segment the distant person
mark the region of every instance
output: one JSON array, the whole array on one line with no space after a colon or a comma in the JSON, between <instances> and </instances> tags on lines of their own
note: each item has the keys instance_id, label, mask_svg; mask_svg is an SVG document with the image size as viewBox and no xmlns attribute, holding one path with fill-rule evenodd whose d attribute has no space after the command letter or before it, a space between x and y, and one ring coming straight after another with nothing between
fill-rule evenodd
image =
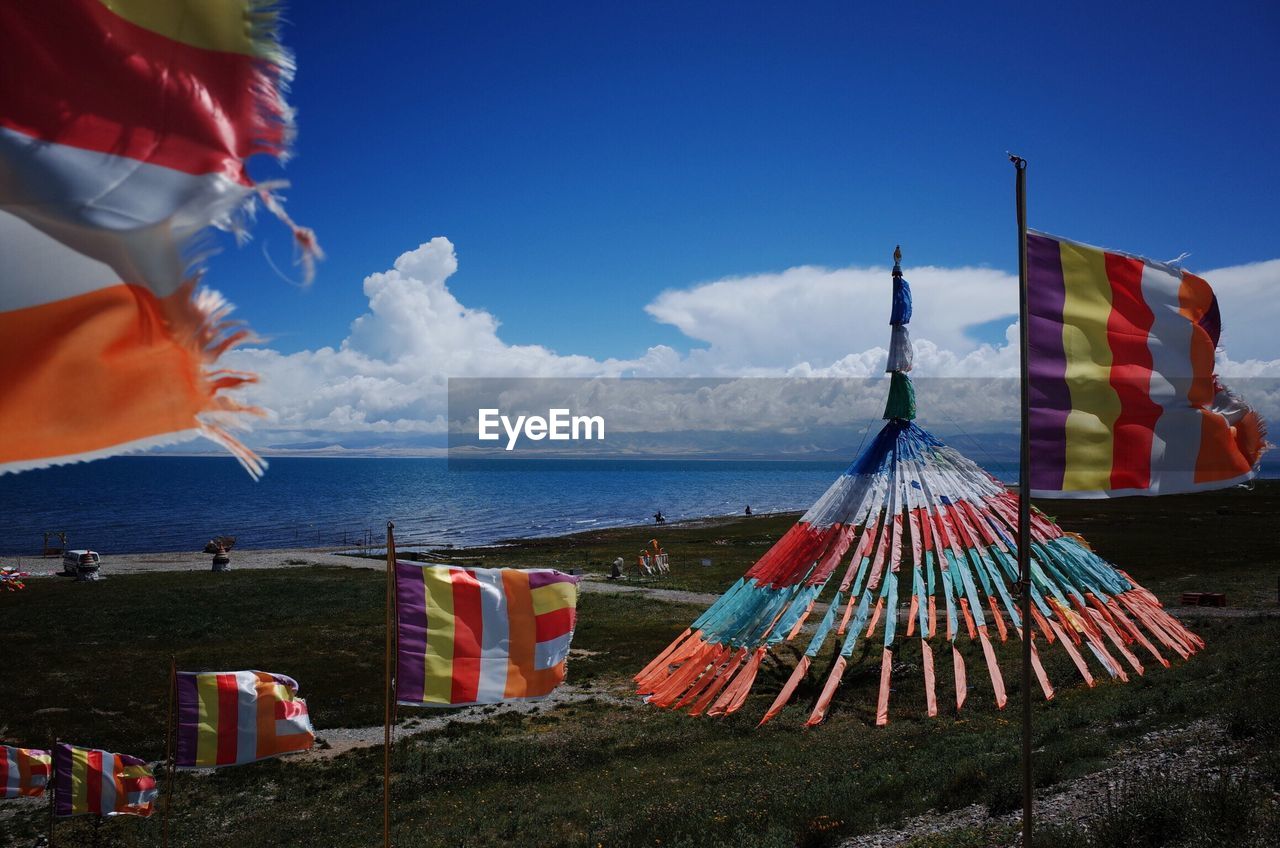
<instances>
[{"instance_id":1,"label":"distant person","mask_svg":"<svg viewBox=\"0 0 1280 848\"><path fill-rule=\"evenodd\" d=\"M665 517L660 510L655 513L653 517L656 523L665 523Z\"/></svg>"},{"instance_id":2,"label":"distant person","mask_svg":"<svg viewBox=\"0 0 1280 848\"><path fill-rule=\"evenodd\" d=\"M753 513L751 507L748 503L745 508L745 515L750 517Z\"/></svg>"}]
</instances>

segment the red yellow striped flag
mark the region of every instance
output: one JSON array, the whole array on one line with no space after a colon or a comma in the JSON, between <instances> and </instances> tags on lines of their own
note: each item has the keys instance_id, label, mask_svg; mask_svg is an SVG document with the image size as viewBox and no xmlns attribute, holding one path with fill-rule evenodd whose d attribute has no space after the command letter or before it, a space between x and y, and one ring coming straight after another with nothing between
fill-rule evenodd
<instances>
[{"instance_id":1,"label":"red yellow striped flag","mask_svg":"<svg viewBox=\"0 0 1280 848\"><path fill-rule=\"evenodd\" d=\"M305 700L297 697L298 683L287 676L258 671L178 673L177 698L178 710L176 764L182 768L201 768L244 764L309 749L313 746L315 737Z\"/></svg>"},{"instance_id":2,"label":"red yellow striped flag","mask_svg":"<svg viewBox=\"0 0 1280 848\"><path fill-rule=\"evenodd\" d=\"M565 680L566 663L575 621L578 577L547 569L469 569L397 561L395 574L398 624L396 695L399 704L422 706L453 706L539 698L548 695Z\"/></svg>"},{"instance_id":3,"label":"red yellow striped flag","mask_svg":"<svg viewBox=\"0 0 1280 848\"><path fill-rule=\"evenodd\" d=\"M147 817L152 814L157 793L154 775L142 760L135 757L60 743L54 748L54 813L61 818L89 813L103 816L132 815Z\"/></svg>"},{"instance_id":4,"label":"red yellow striped flag","mask_svg":"<svg viewBox=\"0 0 1280 848\"><path fill-rule=\"evenodd\" d=\"M1266 426L1261 416L1220 381L1214 370L1221 325L1217 298L1207 281L1176 266L1077 243L1034 231L1027 235L1032 468L1031 494L1043 497L1093 498L1127 495L1159 495L1222 488L1254 477L1266 444Z\"/></svg>"},{"instance_id":5,"label":"red yellow striped flag","mask_svg":"<svg viewBox=\"0 0 1280 848\"><path fill-rule=\"evenodd\" d=\"M44 794L50 775L52 758L49 751L0 745L0 798L11 799L22 797L38 797Z\"/></svg>"},{"instance_id":6,"label":"red yellow striped flag","mask_svg":"<svg viewBox=\"0 0 1280 848\"><path fill-rule=\"evenodd\" d=\"M318 254L312 233L289 222L268 190L280 184L256 186L248 176L244 160L256 153L284 156L292 131L291 111L280 95L294 64L276 38L277 12L262 0L14 0L0 4L0 257L0 363L0 473L91 459L202 435L227 446L255 476L264 465L226 429L254 411L227 394L255 376L216 368L219 356L249 334L226 319L231 307L213 291L196 291L201 234L210 225L243 234L243 217L257 197L285 218L305 255Z\"/></svg>"}]
</instances>

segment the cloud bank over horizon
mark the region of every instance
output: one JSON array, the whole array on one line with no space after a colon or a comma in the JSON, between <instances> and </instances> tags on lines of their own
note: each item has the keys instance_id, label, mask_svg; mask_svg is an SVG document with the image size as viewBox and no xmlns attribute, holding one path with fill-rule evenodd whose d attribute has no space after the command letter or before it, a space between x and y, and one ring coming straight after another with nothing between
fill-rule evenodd
<instances>
[{"instance_id":1,"label":"cloud bank over horizon","mask_svg":"<svg viewBox=\"0 0 1280 848\"><path fill-rule=\"evenodd\" d=\"M294 444L369 449L442 443L447 429L447 386L449 377L722 377L879 378L887 358L889 267L839 268L800 266L778 272L726 278L661 291L645 308L654 321L675 327L693 343L686 354L665 345L651 346L640 357L601 359L502 341L498 315L460 303L447 284L459 266L453 243L438 236L399 256L388 270L371 273L362 281L369 311L355 318L340 345L285 354L267 347L240 349L227 355L229 367L260 373L263 383L248 389L248 399L274 412L256 427L250 441L262 448ZM1016 277L994 268L905 267L917 303L911 327L915 350L915 376L922 378L1015 378L1017 373ZM1224 329L1218 369L1225 378L1280 378L1274 329L1280 322L1280 300L1268 295L1280 285L1280 259L1203 272L1220 296ZM970 414L969 425L1007 417L1006 403L984 404L982 398L958 396L952 414ZM770 407L780 429L789 424L786 405ZM1269 391L1266 398L1251 398L1267 411L1279 398Z\"/></svg>"}]
</instances>

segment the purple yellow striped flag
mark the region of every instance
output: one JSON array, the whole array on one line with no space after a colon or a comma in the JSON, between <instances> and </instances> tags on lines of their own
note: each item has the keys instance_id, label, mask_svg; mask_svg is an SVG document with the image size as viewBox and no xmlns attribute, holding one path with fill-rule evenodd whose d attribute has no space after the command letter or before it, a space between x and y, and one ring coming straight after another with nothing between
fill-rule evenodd
<instances>
[{"instance_id":1,"label":"purple yellow striped flag","mask_svg":"<svg viewBox=\"0 0 1280 848\"><path fill-rule=\"evenodd\" d=\"M395 570L398 625L396 692L398 703L421 706L453 706L545 697L565 680L566 664L575 621L578 577L546 569L468 569L397 561Z\"/></svg>"},{"instance_id":2,"label":"purple yellow striped flag","mask_svg":"<svg viewBox=\"0 0 1280 848\"><path fill-rule=\"evenodd\" d=\"M1258 413L1220 382L1213 368L1221 327L1217 298L1206 280L1173 265L1080 244L1034 231L1027 235L1029 304L1030 436L1032 451L1031 486L1033 496L1075 498L1173 494L1225 487L1254 477L1266 442L1266 425Z\"/></svg>"},{"instance_id":3,"label":"purple yellow striped flag","mask_svg":"<svg viewBox=\"0 0 1280 848\"><path fill-rule=\"evenodd\" d=\"M245 214L260 199L290 226L304 257L318 254L311 232L290 223L270 191L281 183L256 185L246 171L245 159L259 153L283 157L292 134L292 113L281 94L293 71L293 60L276 39L278 12L263 0L9 0L0 4L0 340L0 473L86 460L203 434L229 448L256 476L263 465L226 429L254 411L226 394L255 376L217 368L219 356L249 334L226 319L230 308L217 293L196 290L202 235L210 225L243 234Z\"/></svg>"},{"instance_id":4,"label":"purple yellow striped flag","mask_svg":"<svg viewBox=\"0 0 1280 848\"><path fill-rule=\"evenodd\" d=\"M152 814L157 791L153 773L142 760L135 757L60 743L56 745L53 753L55 790L54 813L60 817L88 814L104 816L131 815L147 817Z\"/></svg>"},{"instance_id":5,"label":"purple yellow striped flag","mask_svg":"<svg viewBox=\"0 0 1280 848\"><path fill-rule=\"evenodd\" d=\"M258 671L179 673L177 680L178 719L176 765L181 768L202 768L244 764L309 749L313 746L315 737L305 701L297 696L298 683L287 676Z\"/></svg>"},{"instance_id":6,"label":"purple yellow striped flag","mask_svg":"<svg viewBox=\"0 0 1280 848\"><path fill-rule=\"evenodd\" d=\"M44 793L50 775L52 758L49 751L0 745L0 798L11 799L22 797L39 797Z\"/></svg>"}]
</instances>

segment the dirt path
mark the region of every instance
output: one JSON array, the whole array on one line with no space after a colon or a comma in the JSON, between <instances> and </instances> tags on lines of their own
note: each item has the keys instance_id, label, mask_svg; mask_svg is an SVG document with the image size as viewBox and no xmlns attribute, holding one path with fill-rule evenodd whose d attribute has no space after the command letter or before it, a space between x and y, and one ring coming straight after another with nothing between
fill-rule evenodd
<instances>
[{"instance_id":1,"label":"dirt path","mask_svg":"<svg viewBox=\"0 0 1280 848\"><path fill-rule=\"evenodd\" d=\"M445 714L424 716L420 713L401 718L393 729L393 740L400 740L419 733L439 729L453 722L470 723L482 723L504 713L527 714L554 709L561 706L588 701L602 701L618 705L637 702L638 698L627 699L588 684L578 685L568 682L543 699L527 701L509 701L498 704L469 707L450 711ZM384 743L384 728L380 726L359 728L333 728L317 729L318 747L292 759L303 761L330 759L353 749L380 746Z\"/></svg>"}]
</instances>

